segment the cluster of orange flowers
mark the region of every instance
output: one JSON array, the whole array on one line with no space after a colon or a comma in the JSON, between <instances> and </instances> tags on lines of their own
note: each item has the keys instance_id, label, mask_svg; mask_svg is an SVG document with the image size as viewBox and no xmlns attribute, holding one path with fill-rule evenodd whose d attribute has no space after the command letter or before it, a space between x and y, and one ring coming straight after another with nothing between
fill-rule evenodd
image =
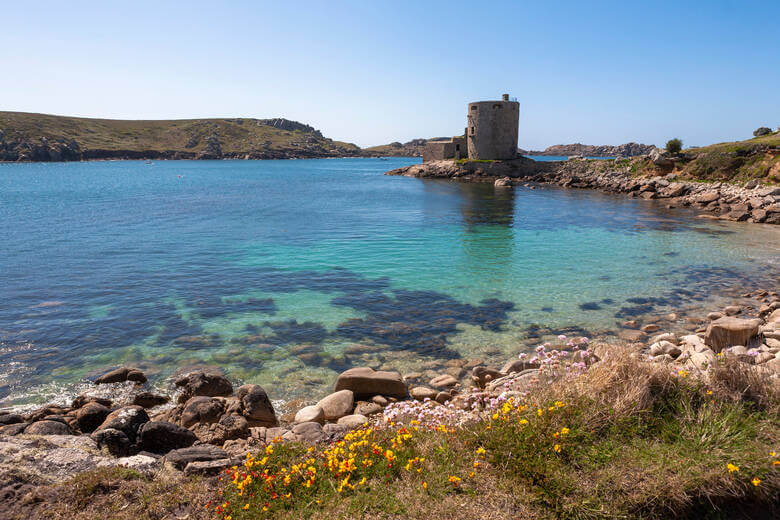
<instances>
[{"instance_id":1,"label":"cluster of orange flowers","mask_svg":"<svg viewBox=\"0 0 780 520\"><path fill-rule=\"evenodd\" d=\"M777 460L777 452L773 451L770 451L769 454L770 459L772 459L772 466L775 467L780 465L780 460ZM727 463L727 469L730 474L734 473L738 473L740 471L740 467L731 463ZM762 481L759 477L755 476L750 481L756 488L760 485Z\"/></svg>"}]
</instances>

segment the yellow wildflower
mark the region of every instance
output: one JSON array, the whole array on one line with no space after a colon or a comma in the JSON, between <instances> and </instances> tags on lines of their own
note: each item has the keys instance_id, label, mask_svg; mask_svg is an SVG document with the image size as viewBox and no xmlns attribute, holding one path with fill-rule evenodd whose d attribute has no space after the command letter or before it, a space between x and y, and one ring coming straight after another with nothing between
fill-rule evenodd
<instances>
[{"instance_id":1,"label":"yellow wildflower","mask_svg":"<svg viewBox=\"0 0 780 520\"><path fill-rule=\"evenodd\" d=\"M730 463L728 463L727 466L729 473L737 472L739 471L739 467Z\"/></svg>"},{"instance_id":2,"label":"yellow wildflower","mask_svg":"<svg viewBox=\"0 0 780 520\"><path fill-rule=\"evenodd\" d=\"M565 427L560 430L561 435L565 435L569 433L570 433L570 429L566 427Z\"/></svg>"},{"instance_id":3,"label":"yellow wildflower","mask_svg":"<svg viewBox=\"0 0 780 520\"><path fill-rule=\"evenodd\" d=\"M561 452L561 446L559 444L555 444L553 448L554 451L557 452Z\"/></svg>"},{"instance_id":4,"label":"yellow wildflower","mask_svg":"<svg viewBox=\"0 0 780 520\"><path fill-rule=\"evenodd\" d=\"M751 481L754 486L758 486L761 482L760 478L754 477Z\"/></svg>"},{"instance_id":5,"label":"yellow wildflower","mask_svg":"<svg viewBox=\"0 0 780 520\"><path fill-rule=\"evenodd\" d=\"M248 510L250 508L250 504L248 503L247 502L243 508L244 510Z\"/></svg>"}]
</instances>

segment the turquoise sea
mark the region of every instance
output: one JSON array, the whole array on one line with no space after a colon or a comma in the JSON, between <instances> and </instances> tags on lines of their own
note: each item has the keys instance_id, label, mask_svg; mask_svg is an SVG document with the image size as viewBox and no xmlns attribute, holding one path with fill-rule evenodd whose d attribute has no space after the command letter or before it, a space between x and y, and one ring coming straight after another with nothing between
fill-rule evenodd
<instances>
[{"instance_id":1,"label":"turquoise sea","mask_svg":"<svg viewBox=\"0 0 780 520\"><path fill-rule=\"evenodd\" d=\"M262 383L273 399L310 398L325 393L339 371L354 365L394 368L402 371L432 369L453 358L480 358L497 364L556 334L608 336L621 321L722 304L728 288L774 281L780 268L780 231L778 227L707 221L685 210L667 210L662 203L590 191L541 186L498 189L489 184L471 184L384 176L383 171L418 162L412 158L266 161L193 161L0 164L0 406L21 406L75 395L88 379L121 363L136 365L150 376L152 386L166 387L172 373L203 364L220 366L234 381Z\"/></svg>"}]
</instances>

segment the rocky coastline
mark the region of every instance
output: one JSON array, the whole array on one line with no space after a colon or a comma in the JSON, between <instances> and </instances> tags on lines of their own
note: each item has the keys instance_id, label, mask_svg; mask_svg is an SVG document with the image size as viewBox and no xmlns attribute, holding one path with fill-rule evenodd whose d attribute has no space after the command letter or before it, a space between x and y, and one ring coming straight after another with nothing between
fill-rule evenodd
<instances>
[{"instance_id":1,"label":"rocky coastline","mask_svg":"<svg viewBox=\"0 0 780 520\"><path fill-rule=\"evenodd\" d=\"M405 412L411 403L432 414L460 413L466 422L490 411L485 403L514 397L521 399L529 389L553 379L564 364L569 369L598 363L620 346L596 339L572 338L552 351L548 343L536 348L537 356L523 354L499 367L486 366L480 359L455 359L447 362L445 371L403 374L364 366L348 369L338 376L330 395L284 414L275 408L265 389L252 383L235 387L217 368L197 370L177 379L173 396L149 393L145 374L131 367L117 367L94 380L95 389L104 385L134 385L135 391L128 402L116 402L85 392L68 406L50 405L25 413L0 411L0 493L6 500L21 497L36 486L60 482L76 474L102 467L123 467L151 475L161 471L182 475L215 475L239 463L246 454L273 443L290 441L311 444L335 442L352 429L368 423L380 424ZM690 321L699 323L694 333L671 332L654 323L625 322L619 336L623 346L642 362L668 365L671 370L705 379L722 359L734 359L759 370L776 382L780 379L780 294L775 290L757 290L742 295L745 303L726 307Z\"/></svg>"},{"instance_id":2,"label":"rocky coastline","mask_svg":"<svg viewBox=\"0 0 780 520\"><path fill-rule=\"evenodd\" d=\"M753 223L780 224L780 187L763 185L758 180L751 180L741 186L721 182L705 183L685 180L675 173L662 173L650 177L634 175L630 161L603 161L581 160L538 162L524 157L509 161L455 161L451 160L435 161L410 166L390 171L385 174L422 178L447 179L464 182L492 182L497 187L509 187L517 185L552 184L567 188L592 189L650 200L662 200L668 208L687 207L698 211L702 217ZM656 161L664 161L665 157L659 157Z\"/></svg>"}]
</instances>

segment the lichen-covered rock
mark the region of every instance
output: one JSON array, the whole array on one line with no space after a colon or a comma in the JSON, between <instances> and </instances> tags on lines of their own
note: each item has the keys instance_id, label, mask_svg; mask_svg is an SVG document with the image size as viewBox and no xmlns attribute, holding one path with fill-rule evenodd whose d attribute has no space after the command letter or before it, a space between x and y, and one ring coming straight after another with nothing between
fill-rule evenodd
<instances>
[{"instance_id":1,"label":"lichen-covered rock","mask_svg":"<svg viewBox=\"0 0 780 520\"><path fill-rule=\"evenodd\" d=\"M149 421L149 417L144 409L139 406L130 405L118 409L110 413L96 430L97 431L105 429L114 429L123 432L133 444L136 440L137 434L143 424Z\"/></svg>"},{"instance_id":2,"label":"lichen-covered rock","mask_svg":"<svg viewBox=\"0 0 780 520\"><path fill-rule=\"evenodd\" d=\"M92 433L90 437L96 444L99 449L103 449L115 457L122 457L130 455L133 444L127 434L117 429L111 428L102 428Z\"/></svg>"}]
</instances>

